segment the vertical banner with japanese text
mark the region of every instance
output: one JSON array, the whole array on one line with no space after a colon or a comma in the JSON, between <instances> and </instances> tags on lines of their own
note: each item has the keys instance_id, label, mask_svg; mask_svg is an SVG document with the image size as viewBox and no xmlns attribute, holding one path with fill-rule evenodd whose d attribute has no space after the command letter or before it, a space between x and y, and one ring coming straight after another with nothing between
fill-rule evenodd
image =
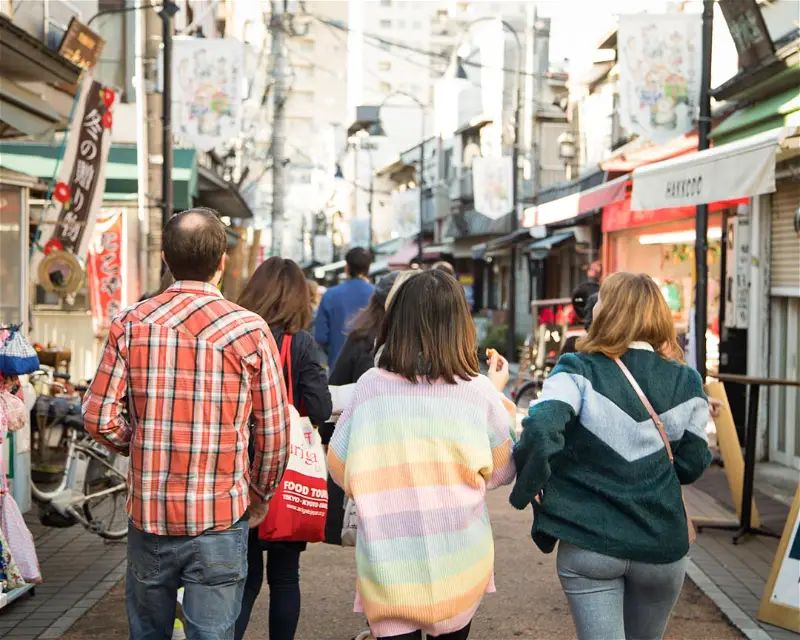
<instances>
[{"instance_id":1,"label":"vertical banner with japanese text","mask_svg":"<svg viewBox=\"0 0 800 640\"><path fill-rule=\"evenodd\" d=\"M487 157L475 157L472 166L475 211L493 220L499 219L513 211L513 179L512 160L511 156Z\"/></svg>"},{"instance_id":2,"label":"vertical banner with japanese text","mask_svg":"<svg viewBox=\"0 0 800 640\"><path fill-rule=\"evenodd\" d=\"M125 214L123 208L99 211L87 258L87 276L93 325L96 337L103 338L107 335L112 320L120 311L125 300L123 288L123 253L125 249Z\"/></svg>"},{"instance_id":3,"label":"vertical banner with japanese text","mask_svg":"<svg viewBox=\"0 0 800 640\"><path fill-rule=\"evenodd\" d=\"M620 100L619 112L622 125L628 131L660 145L691 130L698 115L701 63L701 19L699 14L676 13L663 15L647 14L620 15L618 36Z\"/></svg>"},{"instance_id":4,"label":"vertical banner with japanese text","mask_svg":"<svg viewBox=\"0 0 800 640\"><path fill-rule=\"evenodd\" d=\"M111 142L112 113L111 106L115 98L115 93L94 80L90 73L85 73L81 88L81 93L69 131L64 156L61 161L58 179L53 195L57 221L50 243L54 243L56 249L68 251L80 258L85 258L91 236L94 217L102 201L105 185L105 169Z\"/></svg>"}]
</instances>

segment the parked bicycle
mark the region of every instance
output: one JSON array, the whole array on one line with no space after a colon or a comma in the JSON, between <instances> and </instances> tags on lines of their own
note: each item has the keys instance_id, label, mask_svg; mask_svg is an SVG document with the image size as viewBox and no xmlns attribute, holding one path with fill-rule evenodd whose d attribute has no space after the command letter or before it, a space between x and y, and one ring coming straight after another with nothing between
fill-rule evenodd
<instances>
[{"instance_id":1,"label":"parked bicycle","mask_svg":"<svg viewBox=\"0 0 800 640\"><path fill-rule=\"evenodd\" d=\"M93 533L107 539L121 539L127 534L127 516L125 506L127 491L127 458L109 451L90 438L84 430L81 412L81 398L87 387L70 384L68 375L55 373L47 367L31 376L31 381L39 394L31 414L32 428L32 496L40 506L40 519L44 525L66 527L79 523Z\"/></svg>"}]
</instances>

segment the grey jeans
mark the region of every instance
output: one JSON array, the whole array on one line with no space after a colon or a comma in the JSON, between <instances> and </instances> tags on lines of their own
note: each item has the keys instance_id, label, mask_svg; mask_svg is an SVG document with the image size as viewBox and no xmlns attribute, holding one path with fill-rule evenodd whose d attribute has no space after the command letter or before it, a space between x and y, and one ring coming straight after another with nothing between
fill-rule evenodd
<instances>
[{"instance_id":1,"label":"grey jeans","mask_svg":"<svg viewBox=\"0 0 800 640\"><path fill-rule=\"evenodd\" d=\"M669 617L681 591L688 561L688 556L670 564L651 564L624 560L585 550L565 542L560 542L557 557L558 574L569 604L579 640L660 640L664 633Z\"/></svg>"}]
</instances>

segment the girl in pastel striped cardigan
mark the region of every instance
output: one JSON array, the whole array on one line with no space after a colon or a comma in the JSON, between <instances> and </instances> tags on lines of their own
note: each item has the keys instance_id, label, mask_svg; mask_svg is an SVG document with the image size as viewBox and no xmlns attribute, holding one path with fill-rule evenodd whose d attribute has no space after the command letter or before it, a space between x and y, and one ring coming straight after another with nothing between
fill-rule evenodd
<instances>
[{"instance_id":1,"label":"girl in pastel striped cardigan","mask_svg":"<svg viewBox=\"0 0 800 640\"><path fill-rule=\"evenodd\" d=\"M364 374L356 385L351 403L342 414L331 440L328 457L330 475L355 501L359 522L356 548L357 578L355 611L365 612L373 634L379 639L410 640L421 638L422 631L434 638L460 640L468 638L470 624L484 593L494 591L493 570L494 554L492 532L484 497L486 489L510 483L514 476L510 418L500 392L508 378L507 363L495 355L490 363L490 379L479 375L475 331L461 287L452 277L440 271L426 271L412 277L392 293L378 344L381 348L377 367Z\"/></svg>"}]
</instances>

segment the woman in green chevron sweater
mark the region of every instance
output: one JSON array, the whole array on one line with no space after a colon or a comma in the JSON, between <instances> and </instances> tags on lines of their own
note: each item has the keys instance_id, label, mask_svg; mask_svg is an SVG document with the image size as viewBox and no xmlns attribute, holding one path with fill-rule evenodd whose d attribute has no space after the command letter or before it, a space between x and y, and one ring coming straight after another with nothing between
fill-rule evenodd
<instances>
[{"instance_id":1,"label":"woman in green chevron sweater","mask_svg":"<svg viewBox=\"0 0 800 640\"><path fill-rule=\"evenodd\" d=\"M559 541L557 564L559 576L570 605L579 640L660 639L683 584L689 547L687 520L681 495L681 485L696 482L711 460L705 433L710 411L699 374L684 364L669 309L655 282L649 276L618 272L608 277L601 287L589 333L577 343L578 353L563 356L545 383L540 399L532 404L514 455L518 476L509 501L519 510L534 505L533 541L545 552L551 552ZM645 397L641 399L623 369L627 369ZM649 402L662 425L659 429L644 403Z\"/></svg>"}]
</instances>

